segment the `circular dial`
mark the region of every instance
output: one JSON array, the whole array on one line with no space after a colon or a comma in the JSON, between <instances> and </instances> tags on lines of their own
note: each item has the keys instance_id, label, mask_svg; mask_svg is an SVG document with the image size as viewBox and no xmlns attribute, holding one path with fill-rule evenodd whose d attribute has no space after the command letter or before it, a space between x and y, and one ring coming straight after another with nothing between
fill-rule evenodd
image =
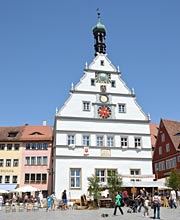
<instances>
[{"instance_id":1,"label":"circular dial","mask_svg":"<svg viewBox=\"0 0 180 220\"><path fill-rule=\"evenodd\" d=\"M105 95L100 95L100 100L102 103L106 103L108 101L108 97Z\"/></svg>"},{"instance_id":2,"label":"circular dial","mask_svg":"<svg viewBox=\"0 0 180 220\"><path fill-rule=\"evenodd\" d=\"M107 80L108 78L106 73L100 73L99 76L100 81L103 82L107 82Z\"/></svg>"},{"instance_id":3,"label":"circular dial","mask_svg":"<svg viewBox=\"0 0 180 220\"><path fill-rule=\"evenodd\" d=\"M111 109L109 107L105 106L102 106L98 108L98 112L99 116L103 118L107 118L110 117L111 113Z\"/></svg>"}]
</instances>

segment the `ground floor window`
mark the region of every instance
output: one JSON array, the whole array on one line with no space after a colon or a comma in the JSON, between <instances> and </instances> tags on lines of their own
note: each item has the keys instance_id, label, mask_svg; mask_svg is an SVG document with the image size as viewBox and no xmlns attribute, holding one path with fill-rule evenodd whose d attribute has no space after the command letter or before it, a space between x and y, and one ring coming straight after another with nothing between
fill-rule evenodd
<instances>
[{"instance_id":1,"label":"ground floor window","mask_svg":"<svg viewBox=\"0 0 180 220\"><path fill-rule=\"evenodd\" d=\"M80 188L81 186L81 169L79 168L71 168L70 171L70 187L73 188Z\"/></svg>"},{"instance_id":2,"label":"ground floor window","mask_svg":"<svg viewBox=\"0 0 180 220\"><path fill-rule=\"evenodd\" d=\"M96 177L98 177L100 182L103 183L108 182L108 180L112 175L116 175L117 173L117 169L96 169L95 172Z\"/></svg>"}]
</instances>

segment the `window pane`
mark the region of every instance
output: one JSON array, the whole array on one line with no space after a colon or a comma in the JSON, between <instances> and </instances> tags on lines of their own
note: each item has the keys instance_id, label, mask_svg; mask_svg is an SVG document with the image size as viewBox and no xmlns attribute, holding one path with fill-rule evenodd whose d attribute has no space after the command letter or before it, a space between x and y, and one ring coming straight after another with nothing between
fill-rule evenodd
<instances>
[{"instance_id":1,"label":"window pane","mask_svg":"<svg viewBox=\"0 0 180 220\"><path fill-rule=\"evenodd\" d=\"M80 182L81 174L81 170L79 169L70 169L70 181L71 187L75 187L73 188L77 187L75 188L80 188Z\"/></svg>"},{"instance_id":2,"label":"window pane","mask_svg":"<svg viewBox=\"0 0 180 220\"><path fill-rule=\"evenodd\" d=\"M38 155L37 160L37 165L41 165L42 163L42 157L41 156L39 157Z\"/></svg>"},{"instance_id":3,"label":"window pane","mask_svg":"<svg viewBox=\"0 0 180 220\"><path fill-rule=\"evenodd\" d=\"M48 163L47 156L44 156L43 159L43 165L47 165Z\"/></svg>"},{"instance_id":4,"label":"window pane","mask_svg":"<svg viewBox=\"0 0 180 220\"><path fill-rule=\"evenodd\" d=\"M107 146L109 147L113 147L114 145L113 141L114 143L114 141L113 137L107 137Z\"/></svg>"},{"instance_id":5,"label":"window pane","mask_svg":"<svg viewBox=\"0 0 180 220\"><path fill-rule=\"evenodd\" d=\"M20 144L14 144L14 150L19 150Z\"/></svg>"},{"instance_id":6,"label":"window pane","mask_svg":"<svg viewBox=\"0 0 180 220\"><path fill-rule=\"evenodd\" d=\"M4 150L5 146L5 144L0 144L0 150Z\"/></svg>"},{"instance_id":7,"label":"window pane","mask_svg":"<svg viewBox=\"0 0 180 220\"><path fill-rule=\"evenodd\" d=\"M12 144L7 144L7 150L12 150Z\"/></svg>"},{"instance_id":8,"label":"window pane","mask_svg":"<svg viewBox=\"0 0 180 220\"><path fill-rule=\"evenodd\" d=\"M74 141L74 135L68 135L68 145L76 143Z\"/></svg>"},{"instance_id":9,"label":"window pane","mask_svg":"<svg viewBox=\"0 0 180 220\"><path fill-rule=\"evenodd\" d=\"M18 167L19 161L18 159L14 159L13 161L13 165L14 167Z\"/></svg>"},{"instance_id":10,"label":"window pane","mask_svg":"<svg viewBox=\"0 0 180 220\"><path fill-rule=\"evenodd\" d=\"M83 146L89 146L90 144L89 140L89 136L83 136Z\"/></svg>"}]
</instances>

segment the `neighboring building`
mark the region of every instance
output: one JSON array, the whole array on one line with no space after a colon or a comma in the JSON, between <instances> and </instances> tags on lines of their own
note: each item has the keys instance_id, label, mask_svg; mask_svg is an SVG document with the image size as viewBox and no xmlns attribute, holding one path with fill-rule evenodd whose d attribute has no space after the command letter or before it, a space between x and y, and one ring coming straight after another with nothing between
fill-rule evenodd
<instances>
[{"instance_id":1,"label":"neighboring building","mask_svg":"<svg viewBox=\"0 0 180 220\"><path fill-rule=\"evenodd\" d=\"M153 171L156 176L156 180L157 179L165 178L169 176L170 172L176 169L180 171L180 122L171 120L161 119L158 132L156 144L153 157Z\"/></svg>"},{"instance_id":2,"label":"neighboring building","mask_svg":"<svg viewBox=\"0 0 180 220\"><path fill-rule=\"evenodd\" d=\"M155 146L157 138L157 137L159 126L159 124L152 124L151 122L150 127L151 140L152 152L153 154Z\"/></svg>"},{"instance_id":3,"label":"neighboring building","mask_svg":"<svg viewBox=\"0 0 180 220\"><path fill-rule=\"evenodd\" d=\"M0 189L12 190L19 187L29 184L38 188L42 190L44 194L51 193L52 189L52 175L50 175L52 172L52 128L49 126L33 126L25 125L27 126L11 127L0 127Z\"/></svg>"},{"instance_id":4,"label":"neighboring building","mask_svg":"<svg viewBox=\"0 0 180 220\"><path fill-rule=\"evenodd\" d=\"M90 65L86 64L83 76L77 85L72 85L70 92L70 96L61 109L56 112L54 128L54 167L55 171L54 182L54 190L59 198L63 190L66 189L68 193L68 197L74 199L80 198L81 194L87 194L88 186L87 178L92 176L93 174L99 177L101 184L106 184L108 180L109 175L116 171L123 177L123 187L151 187L154 177L152 170L152 155L151 151L150 118L143 112L141 107L137 103L134 89L129 89L121 77L121 73L118 67L116 68L107 57L105 40L106 32L105 26L101 24L99 14L98 15L98 23L93 29L95 44L95 57Z\"/></svg>"},{"instance_id":5,"label":"neighboring building","mask_svg":"<svg viewBox=\"0 0 180 220\"><path fill-rule=\"evenodd\" d=\"M20 186L28 185L28 184L33 186L41 190L45 196L51 193L52 193L52 178L53 174L52 169L52 130L51 126L32 126L26 125L28 126L25 126L22 133L21 140L23 144L22 157L22 167L23 173L22 177L20 181Z\"/></svg>"},{"instance_id":6,"label":"neighboring building","mask_svg":"<svg viewBox=\"0 0 180 220\"><path fill-rule=\"evenodd\" d=\"M8 190L12 190L16 188L19 184L22 177L21 167L22 165L22 144L20 140L23 131L23 127L0 127L0 189Z\"/></svg>"}]
</instances>

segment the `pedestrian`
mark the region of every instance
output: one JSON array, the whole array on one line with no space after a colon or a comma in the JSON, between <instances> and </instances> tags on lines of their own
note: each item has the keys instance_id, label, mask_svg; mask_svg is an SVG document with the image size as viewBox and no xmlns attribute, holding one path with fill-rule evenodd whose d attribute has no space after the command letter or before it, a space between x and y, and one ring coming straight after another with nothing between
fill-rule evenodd
<instances>
[{"instance_id":1,"label":"pedestrian","mask_svg":"<svg viewBox=\"0 0 180 220\"><path fill-rule=\"evenodd\" d=\"M65 211L68 207L67 206L67 196L66 191L65 189L62 193L62 200L64 207Z\"/></svg>"},{"instance_id":2,"label":"pedestrian","mask_svg":"<svg viewBox=\"0 0 180 220\"><path fill-rule=\"evenodd\" d=\"M149 217L149 206L148 208L149 204L149 201L148 197L145 197L144 204L144 217Z\"/></svg>"},{"instance_id":3,"label":"pedestrian","mask_svg":"<svg viewBox=\"0 0 180 220\"><path fill-rule=\"evenodd\" d=\"M56 197L55 192L53 192L51 196L51 209L55 211L55 207L57 198Z\"/></svg>"},{"instance_id":4,"label":"pedestrian","mask_svg":"<svg viewBox=\"0 0 180 220\"><path fill-rule=\"evenodd\" d=\"M2 210L2 206L4 201L4 199L2 195L0 195L0 210Z\"/></svg>"},{"instance_id":5,"label":"pedestrian","mask_svg":"<svg viewBox=\"0 0 180 220\"><path fill-rule=\"evenodd\" d=\"M40 206L40 208L43 208L43 195L41 190L38 195L39 202Z\"/></svg>"},{"instance_id":6,"label":"pedestrian","mask_svg":"<svg viewBox=\"0 0 180 220\"><path fill-rule=\"evenodd\" d=\"M173 207L176 208L177 208L176 203L176 192L173 188L170 193L170 206L171 210Z\"/></svg>"},{"instance_id":7,"label":"pedestrian","mask_svg":"<svg viewBox=\"0 0 180 220\"><path fill-rule=\"evenodd\" d=\"M144 207L145 193L146 195L145 189L144 188L140 190L139 203L138 213L139 212L141 212L141 208Z\"/></svg>"},{"instance_id":8,"label":"pedestrian","mask_svg":"<svg viewBox=\"0 0 180 220\"><path fill-rule=\"evenodd\" d=\"M46 211L48 211L49 213L51 206L51 197L52 196L48 195L47 200L47 207Z\"/></svg>"},{"instance_id":9,"label":"pedestrian","mask_svg":"<svg viewBox=\"0 0 180 220\"><path fill-rule=\"evenodd\" d=\"M156 213L157 211L157 219L160 219L160 210L161 202L161 198L158 194L158 192L155 192L152 201L153 199L153 204L154 214L153 219L155 219L156 217Z\"/></svg>"},{"instance_id":10,"label":"pedestrian","mask_svg":"<svg viewBox=\"0 0 180 220\"><path fill-rule=\"evenodd\" d=\"M114 215L115 217L116 213L118 207L122 215L124 214L122 208L121 209L121 205L123 198L121 194L120 196L120 194L117 190L115 198L115 206L113 215Z\"/></svg>"}]
</instances>

